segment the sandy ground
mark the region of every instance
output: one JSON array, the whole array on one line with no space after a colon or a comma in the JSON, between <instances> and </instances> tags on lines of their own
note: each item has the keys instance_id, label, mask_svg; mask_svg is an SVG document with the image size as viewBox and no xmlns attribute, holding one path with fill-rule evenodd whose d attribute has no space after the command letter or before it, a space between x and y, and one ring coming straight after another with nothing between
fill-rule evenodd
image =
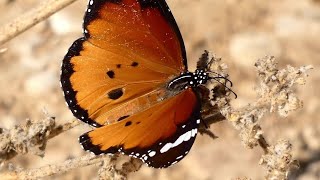
<instances>
[{"instance_id":1,"label":"sandy ground","mask_svg":"<svg viewBox=\"0 0 320 180\"><path fill-rule=\"evenodd\" d=\"M315 68L312 72L305 86L298 87L296 91L304 102L304 108L284 119L275 114L264 119L262 126L268 141L272 143L279 139L289 139L293 145L295 157L303 162L301 170L291 179L308 180L315 180L320 179L320 125L319 120L320 96L319 87L320 74L318 70L320 63L320 2L315 0L272 0L268 1L250 0L167 0L178 23L185 41L190 69L194 69L195 63L202 52L206 49L223 58L224 62L228 65L230 77L234 84L233 90L237 93L239 98L233 101L235 107L240 107L255 100L254 88L257 79L255 75L254 62L265 55L274 55L282 68L289 64L293 66L299 66L312 64ZM81 24L86 2L82 0L73 4L4 45L0 45L0 49L7 48L5 52L0 54L0 117L1 128L9 128L25 122L26 118L35 119L43 118L43 109L47 110L50 114L56 117L60 124L72 120L72 115L65 105L59 83L60 64L71 43L77 38L81 36ZM213 141L205 136L198 136L190 154L179 164L164 170L156 170L144 166L139 172L130 175L130 179L197 179L201 180L218 179L233 179L246 177L253 179L263 179L264 171L258 164L262 151L258 149L249 150L242 146L237 133L230 124L224 122L215 125L211 128L219 138ZM34 168L49 164L54 164L85 154L77 143L78 136L88 130L87 126L83 125L59 136L50 141L44 158L30 155L19 156L11 161L17 166L25 168ZM40 0L1 0L0 5L0 26L21 15L40 3ZM52 179L95 179L97 172L95 167L87 167L72 171L62 175L52 177Z\"/></svg>"}]
</instances>

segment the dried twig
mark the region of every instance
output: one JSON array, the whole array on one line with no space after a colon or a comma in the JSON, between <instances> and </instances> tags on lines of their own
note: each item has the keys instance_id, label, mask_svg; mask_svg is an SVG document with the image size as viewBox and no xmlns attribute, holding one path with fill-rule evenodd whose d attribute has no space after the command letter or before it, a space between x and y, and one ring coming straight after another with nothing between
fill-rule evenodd
<instances>
[{"instance_id":1,"label":"dried twig","mask_svg":"<svg viewBox=\"0 0 320 180\"><path fill-rule=\"evenodd\" d=\"M34 9L22 15L11 22L7 24L0 28L0 45L4 44L5 43L28 29L32 27L36 24L42 21L66 6L76 1L77 0L45 0L47 1L42 1L40 5Z\"/></svg>"},{"instance_id":2,"label":"dried twig","mask_svg":"<svg viewBox=\"0 0 320 180\"><path fill-rule=\"evenodd\" d=\"M87 166L99 163L103 160L106 160L111 158L107 156L96 156L92 154L91 154L81 157L77 158L65 161L65 162L59 164L53 165L49 165L42 167L34 169L26 170L14 170L10 172L1 174L1 179L5 180L12 179L37 179L49 176L56 174L60 174L66 172L67 172L73 169Z\"/></svg>"}]
</instances>

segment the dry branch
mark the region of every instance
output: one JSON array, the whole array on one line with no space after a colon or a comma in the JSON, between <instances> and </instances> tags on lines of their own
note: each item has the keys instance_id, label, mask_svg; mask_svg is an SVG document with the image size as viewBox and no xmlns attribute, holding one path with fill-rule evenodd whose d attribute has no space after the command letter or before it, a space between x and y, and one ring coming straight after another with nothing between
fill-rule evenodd
<instances>
[{"instance_id":1,"label":"dry branch","mask_svg":"<svg viewBox=\"0 0 320 180\"><path fill-rule=\"evenodd\" d=\"M77 0L44 0L46 1L42 1L40 5L32 10L31 10L26 13L15 19L11 22L7 24L2 27L0 27L0 45L2 45L23 32L32 27L36 24L42 21L63 8L76 1Z\"/></svg>"},{"instance_id":2,"label":"dry branch","mask_svg":"<svg viewBox=\"0 0 320 180\"><path fill-rule=\"evenodd\" d=\"M54 175L55 174L59 174L67 172L73 169L87 166L99 163L101 163L102 160L107 159L111 159L107 156L97 156L90 154L85 156L65 161L65 162L59 164L53 165L49 165L42 167L34 169L26 170L14 170L10 172L2 174L1 175L2 179L6 180L13 179L37 179Z\"/></svg>"}]
</instances>

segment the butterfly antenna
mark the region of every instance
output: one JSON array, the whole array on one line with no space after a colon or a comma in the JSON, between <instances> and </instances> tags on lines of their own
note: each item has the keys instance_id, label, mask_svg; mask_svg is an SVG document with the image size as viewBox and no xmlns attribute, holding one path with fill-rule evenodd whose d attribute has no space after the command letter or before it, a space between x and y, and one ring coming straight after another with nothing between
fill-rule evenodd
<instances>
[{"instance_id":1,"label":"butterfly antenna","mask_svg":"<svg viewBox=\"0 0 320 180\"><path fill-rule=\"evenodd\" d=\"M232 81L229 80L229 79L222 75L216 72L211 72L211 71L208 73L213 74L217 75L212 78L209 79L219 78L223 79L227 81L226 83L229 82L230 83L230 87L234 86L233 85ZM226 85L227 84L223 85L226 86Z\"/></svg>"},{"instance_id":2,"label":"butterfly antenna","mask_svg":"<svg viewBox=\"0 0 320 180\"><path fill-rule=\"evenodd\" d=\"M219 74L214 72L209 72L211 73L219 75L214 77L209 77L209 80L214 80L222 85L227 89L232 92L235 96L235 98L237 98L237 94L230 88L225 84L228 82L230 83L230 87L232 87L233 83L227 78ZM225 83L223 83L217 79L223 79L227 82Z\"/></svg>"}]
</instances>

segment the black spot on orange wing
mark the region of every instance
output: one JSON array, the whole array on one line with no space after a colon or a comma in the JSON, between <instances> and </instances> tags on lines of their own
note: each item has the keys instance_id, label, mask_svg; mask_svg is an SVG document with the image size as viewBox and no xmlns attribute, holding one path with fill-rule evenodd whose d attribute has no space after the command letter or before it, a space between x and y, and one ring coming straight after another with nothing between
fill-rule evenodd
<instances>
[{"instance_id":1,"label":"black spot on orange wing","mask_svg":"<svg viewBox=\"0 0 320 180\"><path fill-rule=\"evenodd\" d=\"M137 62L132 62L131 66L134 67L138 66L139 63Z\"/></svg>"},{"instance_id":2,"label":"black spot on orange wing","mask_svg":"<svg viewBox=\"0 0 320 180\"><path fill-rule=\"evenodd\" d=\"M121 117L117 120L120 121L125 119L130 116L128 115L126 115Z\"/></svg>"},{"instance_id":3,"label":"black spot on orange wing","mask_svg":"<svg viewBox=\"0 0 320 180\"><path fill-rule=\"evenodd\" d=\"M118 68L121 68L121 64L116 64L117 69Z\"/></svg>"},{"instance_id":4,"label":"black spot on orange wing","mask_svg":"<svg viewBox=\"0 0 320 180\"><path fill-rule=\"evenodd\" d=\"M117 88L119 89L110 90L112 91L108 92L108 96L109 98L114 100L118 99L123 95L123 91L122 88Z\"/></svg>"},{"instance_id":5,"label":"black spot on orange wing","mask_svg":"<svg viewBox=\"0 0 320 180\"><path fill-rule=\"evenodd\" d=\"M131 121L127 121L125 124L125 126L129 126L133 123Z\"/></svg>"},{"instance_id":6,"label":"black spot on orange wing","mask_svg":"<svg viewBox=\"0 0 320 180\"><path fill-rule=\"evenodd\" d=\"M113 79L115 75L114 71L110 70L107 72L108 77L112 79L112 77Z\"/></svg>"}]
</instances>

